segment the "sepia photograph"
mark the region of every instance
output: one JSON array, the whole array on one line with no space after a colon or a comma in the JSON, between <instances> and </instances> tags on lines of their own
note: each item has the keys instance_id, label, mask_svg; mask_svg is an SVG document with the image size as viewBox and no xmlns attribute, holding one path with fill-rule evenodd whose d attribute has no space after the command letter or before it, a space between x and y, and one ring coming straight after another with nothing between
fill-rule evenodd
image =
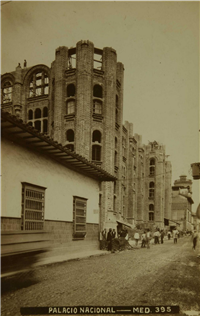
<instances>
[{"instance_id":1,"label":"sepia photograph","mask_svg":"<svg viewBox=\"0 0 200 316\"><path fill-rule=\"evenodd\" d=\"M139 315L154 314L161 315L200 316L200 146L199 67L199 1L1 1L1 316L40 315Z\"/></svg>"}]
</instances>

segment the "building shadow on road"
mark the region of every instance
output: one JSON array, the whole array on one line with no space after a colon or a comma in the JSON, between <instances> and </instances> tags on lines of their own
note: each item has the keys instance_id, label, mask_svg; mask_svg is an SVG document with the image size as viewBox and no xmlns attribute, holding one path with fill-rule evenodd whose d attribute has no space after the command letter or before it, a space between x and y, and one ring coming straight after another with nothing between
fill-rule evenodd
<instances>
[{"instance_id":1,"label":"building shadow on road","mask_svg":"<svg viewBox=\"0 0 200 316\"><path fill-rule=\"evenodd\" d=\"M1 280L1 293L3 294L21 289L21 288L25 288L38 283L40 282L38 278L36 277L34 269L29 271L24 272L20 272L11 276L3 277Z\"/></svg>"}]
</instances>

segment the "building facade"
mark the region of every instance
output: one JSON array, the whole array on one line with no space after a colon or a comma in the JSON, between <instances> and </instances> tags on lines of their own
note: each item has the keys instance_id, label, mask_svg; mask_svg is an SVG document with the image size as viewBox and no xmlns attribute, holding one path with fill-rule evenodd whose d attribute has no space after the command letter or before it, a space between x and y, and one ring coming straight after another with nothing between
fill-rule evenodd
<instances>
[{"instance_id":1,"label":"building facade","mask_svg":"<svg viewBox=\"0 0 200 316\"><path fill-rule=\"evenodd\" d=\"M101 206L99 202L99 193L100 185L102 181L112 182L116 179L98 166L91 163L81 156L74 153L46 137L33 128L17 119L9 114L2 111L2 140L1 144L2 162L2 194L1 231L2 235L14 232L24 231L22 244L18 243L17 234L14 234L15 238L11 241L11 234L5 246L5 251L16 252L16 246L21 247L20 251L28 251L31 246L31 241L35 242L33 246L37 246L35 240L39 231L45 231L50 234L52 250L58 254L90 250L99 249L99 227L101 215ZM36 236L32 235L32 239L25 242L33 230ZM38 244L41 244L40 239Z\"/></svg>"},{"instance_id":2,"label":"building facade","mask_svg":"<svg viewBox=\"0 0 200 316\"><path fill-rule=\"evenodd\" d=\"M178 224L180 230L184 231L189 230L187 231L192 231L194 227L194 217L192 211L192 204L194 203L192 199L192 180L188 179L186 175L181 175L179 180L175 180L174 185L172 188L172 217L171 217L175 224L174 225Z\"/></svg>"},{"instance_id":3,"label":"building facade","mask_svg":"<svg viewBox=\"0 0 200 316\"><path fill-rule=\"evenodd\" d=\"M117 179L116 181L102 181L100 191L101 216L100 229L119 226L123 223L130 226L135 225L142 227L164 227L164 217L170 218L171 214L171 165L165 154L165 147L155 141L143 146L141 136L133 132L133 124L128 122L123 123L124 65L117 61L117 54L113 48L107 47L102 49L96 48L91 41L79 41L74 48L62 47L56 49L55 58L50 67L40 64L28 68L25 60L23 69L19 64L15 71L2 75L2 108L12 114L17 116L33 127L72 151L84 157L89 161L103 168Z\"/></svg>"}]
</instances>

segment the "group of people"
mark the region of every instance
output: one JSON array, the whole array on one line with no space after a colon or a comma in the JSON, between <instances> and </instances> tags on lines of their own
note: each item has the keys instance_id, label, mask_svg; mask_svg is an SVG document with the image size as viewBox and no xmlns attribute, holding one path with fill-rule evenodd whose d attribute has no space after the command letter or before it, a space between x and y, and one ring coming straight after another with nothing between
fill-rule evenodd
<instances>
[{"instance_id":1,"label":"group of people","mask_svg":"<svg viewBox=\"0 0 200 316\"><path fill-rule=\"evenodd\" d=\"M112 251L112 247L113 241L115 238L118 238L123 237L121 238L127 240L129 239L128 232L127 230L121 230L117 232L116 231L115 229L109 228L108 233L105 227L105 229L101 232L100 233L100 248L101 250L105 250Z\"/></svg>"},{"instance_id":2,"label":"group of people","mask_svg":"<svg viewBox=\"0 0 200 316\"><path fill-rule=\"evenodd\" d=\"M152 234L149 229L145 230L141 235L141 248L145 248L149 249L150 247L150 241L153 237L154 243L155 244L163 244L164 242L164 238L166 234L164 230L160 230L158 227L155 232ZM177 243L177 239L179 236L179 231L175 228L172 232L170 231L167 232L168 239L169 241L172 235L174 240L175 245ZM135 232L134 237L135 242L136 246L138 246L138 242L140 238L140 236L138 232Z\"/></svg>"},{"instance_id":3,"label":"group of people","mask_svg":"<svg viewBox=\"0 0 200 316\"><path fill-rule=\"evenodd\" d=\"M116 238L116 230L110 228L108 232L107 231L105 228L101 233L100 231L100 249L103 250L101 249L106 249L110 251L111 251L112 247L112 240Z\"/></svg>"},{"instance_id":4,"label":"group of people","mask_svg":"<svg viewBox=\"0 0 200 316\"><path fill-rule=\"evenodd\" d=\"M141 235L141 248L145 248L149 249L150 247L150 242L153 238L154 244L163 244L164 242L164 238L166 235L169 241L172 237L175 245L176 243L177 245L177 241L180 236L180 232L175 227L172 231L170 230L167 232L158 228L156 230L154 233L151 233L150 229L144 230L142 234ZM123 230L116 232L116 230L111 228L109 228L108 233L106 229L105 229L101 232L100 233L100 248L101 250L105 250L112 251L112 246L113 240L116 238L124 237L122 239L130 240L129 239L128 232L127 230ZM198 234L195 229L192 235L193 247L194 251L195 249L197 244ZM140 235L139 232L135 232L134 237L136 247L137 246L140 239ZM117 242L117 240L114 241L115 242ZM120 240L119 238L118 241Z\"/></svg>"}]
</instances>

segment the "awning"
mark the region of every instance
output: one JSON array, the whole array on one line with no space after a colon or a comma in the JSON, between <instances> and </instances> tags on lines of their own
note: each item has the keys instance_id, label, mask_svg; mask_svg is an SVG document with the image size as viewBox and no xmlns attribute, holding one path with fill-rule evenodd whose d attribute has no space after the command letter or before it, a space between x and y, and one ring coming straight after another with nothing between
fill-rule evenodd
<instances>
[{"instance_id":1,"label":"awning","mask_svg":"<svg viewBox=\"0 0 200 316\"><path fill-rule=\"evenodd\" d=\"M128 223L121 221L117 220L116 222L125 226L129 227L129 228L133 229L133 226L129 223Z\"/></svg>"},{"instance_id":2,"label":"awning","mask_svg":"<svg viewBox=\"0 0 200 316\"><path fill-rule=\"evenodd\" d=\"M179 225L181 224L170 219L165 218L163 219L177 224L178 225Z\"/></svg>"}]
</instances>

